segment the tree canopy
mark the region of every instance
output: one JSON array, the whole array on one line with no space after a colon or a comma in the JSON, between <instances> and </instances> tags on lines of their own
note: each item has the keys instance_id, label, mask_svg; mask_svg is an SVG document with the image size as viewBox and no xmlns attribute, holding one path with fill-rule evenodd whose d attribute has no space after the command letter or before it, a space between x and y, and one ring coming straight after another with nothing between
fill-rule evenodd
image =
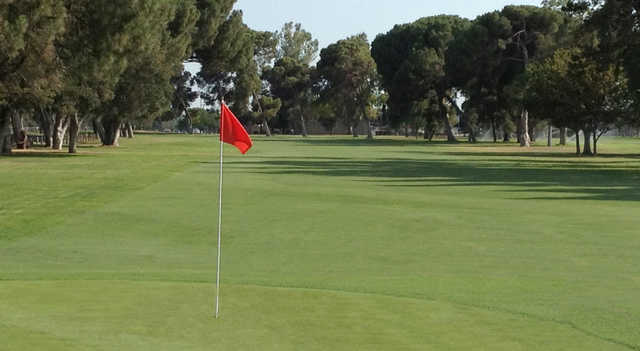
<instances>
[{"instance_id":1,"label":"tree canopy","mask_svg":"<svg viewBox=\"0 0 640 351\"><path fill-rule=\"evenodd\" d=\"M69 152L76 152L76 139L81 128L92 127L104 145L116 145L123 130L130 137L134 125L149 125L148 121L182 121L187 131L192 131L191 105L198 99L211 111L224 99L250 131L257 130L271 136L271 125L286 133L297 131L306 137L310 121L314 129L321 125L332 133L337 124L344 124L356 136L362 120L368 122L370 138L377 130L421 134L429 140L441 132L452 143L465 134L472 143L489 129L496 143L500 136L506 143L515 135L522 146L529 146L537 125L549 125L587 135L582 154L595 153L599 136L613 127L640 125L640 30L639 4L635 1L611 0L544 0L540 6L508 6L470 20L453 15L430 16L397 26L377 36L370 46L363 33L344 38L319 51L318 42L300 23L285 22L278 31L257 31L245 24L242 11L234 10L235 0L6 0L0 3L0 144L3 152L9 152L13 140L23 127L23 120L37 125L44 135L45 145L59 149L68 135ZM185 69L185 63L198 62L202 69L194 75Z\"/></svg>"}]
</instances>

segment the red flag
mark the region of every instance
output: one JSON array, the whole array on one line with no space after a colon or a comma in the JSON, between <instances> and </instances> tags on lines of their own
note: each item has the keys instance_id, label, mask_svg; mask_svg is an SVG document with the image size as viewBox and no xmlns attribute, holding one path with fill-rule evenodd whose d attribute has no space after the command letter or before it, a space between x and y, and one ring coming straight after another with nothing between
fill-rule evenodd
<instances>
[{"instance_id":1,"label":"red flag","mask_svg":"<svg viewBox=\"0 0 640 351\"><path fill-rule=\"evenodd\" d=\"M245 129L229 108L223 102L221 105L220 132L220 141L231 144L238 148L241 153L244 154L252 147L252 141Z\"/></svg>"}]
</instances>

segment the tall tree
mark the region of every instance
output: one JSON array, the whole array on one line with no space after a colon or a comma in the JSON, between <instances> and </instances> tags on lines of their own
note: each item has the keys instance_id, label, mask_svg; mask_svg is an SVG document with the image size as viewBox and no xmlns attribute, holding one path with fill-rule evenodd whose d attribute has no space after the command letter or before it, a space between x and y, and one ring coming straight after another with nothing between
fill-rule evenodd
<instances>
[{"instance_id":1,"label":"tall tree","mask_svg":"<svg viewBox=\"0 0 640 351\"><path fill-rule=\"evenodd\" d=\"M522 146L530 146L529 125L529 114L523 103L523 97L527 88L526 79L523 75L528 64L547 57L557 45L559 31L566 23L560 12L547 8L540 8L532 6L507 6L501 11L496 11L479 16L468 29L459 33L448 51L447 72L453 81L453 85L461 89L470 100L467 106L474 108L480 122L489 122L493 128L500 123L507 125L512 115L518 110L519 138Z\"/></svg>"},{"instance_id":2,"label":"tall tree","mask_svg":"<svg viewBox=\"0 0 640 351\"><path fill-rule=\"evenodd\" d=\"M16 110L31 108L35 105L44 103L51 98L60 87L60 68L54 46L54 42L64 30L65 9L59 1L51 0L10 0L0 2L0 153L11 153L10 128L10 117Z\"/></svg>"},{"instance_id":3,"label":"tall tree","mask_svg":"<svg viewBox=\"0 0 640 351\"><path fill-rule=\"evenodd\" d=\"M183 70L183 72L171 78L171 83L173 86L173 93L171 101L171 108L160 117L158 118L162 121L168 121L177 119L184 116L185 131L191 134L193 130L192 125L192 119L189 111L189 107L199 97L199 93L194 89L193 82L193 76L189 71Z\"/></svg>"},{"instance_id":4,"label":"tall tree","mask_svg":"<svg viewBox=\"0 0 640 351\"><path fill-rule=\"evenodd\" d=\"M100 133L104 145L117 146L122 123L142 119L154 119L169 110L174 88L170 79L183 71L183 61L190 55L192 34L196 27L196 23L199 15L195 6L189 0L179 0L171 2L159 2L151 0L142 0L133 8L137 18L131 23L129 34L130 45L125 53L127 66L115 87L113 99L103 106L100 121L104 133Z\"/></svg>"},{"instance_id":5,"label":"tall tree","mask_svg":"<svg viewBox=\"0 0 640 351\"><path fill-rule=\"evenodd\" d=\"M277 52L276 59L281 59L287 57L309 66L317 57L318 49L318 41L314 39L310 33L302 28L302 24L298 23L288 22L283 25L282 29L274 34L278 40Z\"/></svg>"},{"instance_id":6,"label":"tall tree","mask_svg":"<svg viewBox=\"0 0 640 351\"><path fill-rule=\"evenodd\" d=\"M409 24L397 25L388 33L379 35L372 44L372 55L376 62L382 78L382 86L389 94L389 106L391 110L391 115L404 120L411 115L410 110L415 103L428 100L434 97L438 106L440 119L450 142L457 141L448 118L449 105L455 97L452 82L445 70L446 54L450 44L457 33L468 27L469 21L456 16L441 15L441 16L426 17Z\"/></svg>"},{"instance_id":7,"label":"tall tree","mask_svg":"<svg viewBox=\"0 0 640 351\"><path fill-rule=\"evenodd\" d=\"M624 119L632 113L632 97L624 72L617 70L613 64L603 70L597 61L577 48L559 50L551 57L541 62L532 65L528 70L530 88L527 95L527 105L532 112L551 116L553 123L557 126L568 127L576 131L576 152L580 155L579 131L584 131L583 154L588 155L596 154L598 150L597 143L600 137L605 133L618 121Z\"/></svg>"},{"instance_id":8,"label":"tall tree","mask_svg":"<svg viewBox=\"0 0 640 351\"><path fill-rule=\"evenodd\" d=\"M195 1L199 15L198 21L196 26L197 30L193 36L193 43L194 55L192 58L199 61L198 50L209 48L214 45L215 40L219 34L219 30L222 25L227 19L235 4L236 0L191 0Z\"/></svg>"},{"instance_id":9,"label":"tall tree","mask_svg":"<svg viewBox=\"0 0 640 351\"><path fill-rule=\"evenodd\" d=\"M265 79L269 82L271 93L282 101L282 112L286 114L290 119L296 119L300 122L301 134L305 137L308 135L306 125L306 112L311 105L313 93L312 92L312 69L307 65L299 61L288 57L284 57L276 62L273 68L266 69L263 75Z\"/></svg>"},{"instance_id":10,"label":"tall tree","mask_svg":"<svg viewBox=\"0 0 640 351\"><path fill-rule=\"evenodd\" d=\"M588 1L571 2L573 6L583 10L587 13L586 30L596 30L599 37L598 45L590 53L595 55L605 68L611 64L624 69L629 80L629 86L635 93L634 99L637 111L640 111L640 1L634 0L592 0ZM629 123L640 123L640 112L630 117Z\"/></svg>"},{"instance_id":11,"label":"tall tree","mask_svg":"<svg viewBox=\"0 0 640 351\"><path fill-rule=\"evenodd\" d=\"M525 71L529 63L535 58L544 57L544 53L549 54L549 49L553 48L553 39L563 20L561 15L556 11L545 8L540 8L533 6L506 6L500 14L509 20L512 28L511 37L505 49L513 53L507 59L520 61L522 65L522 71ZM523 105L520 121L520 142L521 146L529 147L531 140L528 129L529 127L529 114L527 109Z\"/></svg>"},{"instance_id":12,"label":"tall tree","mask_svg":"<svg viewBox=\"0 0 640 351\"><path fill-rule=\"evenodd\" d=\"M361 120L365 120L368 125L368 138L373 140L374 134L371 120L377 116L371 113L377 81L377 72L375 62L371 56L369 43L365 34L359 34L330 45L321 51L320 60L317 65L318 76L322 81L322 89L320 93L323 100L333 108L336 115L341 117L345 124L350 126L354 137L358 136L357 128Z\"/></svg>"},{"instance_id":13,"label":"tall tree","mask_svg":"<svg viewBox=\"0 0 640 351\"><path fill-rule=\"evenodd\" d=\"M238 79L239 74L253 63L254 44L252 31L243 23L241 11L234 11L221 26L217 36L211 45L196 50L197 57L202 65L202 69L198 75L199 84L205 89L203 97L208 104L213 105L220 100L227 98L232 91L234 82Z\"/></svg>"},{"instance_id":14,"label":"tall tree","mask_svg":"<svg viewBox=\"0 0 640 351\"><path fill-rule=\"evenodd\" d=\"M257 70L257 74L260 80L260 88L255 90L252 95L252 105L253 111L252 120L259 123L267 136L271 136L270 122L277 114L281 107L281 101L270 95L268 84L264 84L263 73L268 67L272 67L278 53L278 45L279 41L277 33L264 31L253 31L254 43L254 59Z\"/></svg>"}]
</instances>

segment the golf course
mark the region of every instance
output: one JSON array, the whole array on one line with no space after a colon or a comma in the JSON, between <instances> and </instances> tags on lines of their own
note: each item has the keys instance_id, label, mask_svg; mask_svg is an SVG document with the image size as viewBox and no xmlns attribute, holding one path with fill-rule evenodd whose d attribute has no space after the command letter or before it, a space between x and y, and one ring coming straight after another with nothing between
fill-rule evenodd
<instances>
[{"instance_id":1,"label":"golf course","mask_svg":"<svg viewBox=\"0 0 640 351\"><path fill-rule=\"evenodd\" d=\"M144 135L122 141L119 148L83 146L76 155L35 148L0 159L0 350L544 350L640 350L640 140L636 138L602 138L598 157L576 157L574 146L521 148L514 144L448 144L401 137L381 137L373 141L343 137L254 137L254 147L244 156L231 146L225 145L220 318L215 320L215 299L219 142L214 136Z\"/></svg>"}]
</instances>

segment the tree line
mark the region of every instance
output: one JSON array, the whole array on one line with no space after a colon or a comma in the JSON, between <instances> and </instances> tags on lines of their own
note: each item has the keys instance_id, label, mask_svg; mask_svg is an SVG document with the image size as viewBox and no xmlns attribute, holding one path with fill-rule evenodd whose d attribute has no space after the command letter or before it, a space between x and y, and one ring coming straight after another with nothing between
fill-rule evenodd
<instances>
[{"instance_id":1,"label":"tree line","mask_svg":"<svg viewBox=\"0 0 640 351\"><path fill-rule=\"evenodd\" d=\"M250 131L257 127L268 136L275 127L284 132L295 128L305 137L310 119L332 131L340 121L356 136L364 120L369 138L374 138L377 125L423 133L426 140L441 132L453 143L463 131L471 143L478 141L479 131L489 129L495 140L509 141L514 134L523 147L531 144L530 130L545 123L560 130L562 144L569 128L576 136L577 153L596 154L598 139L611 128L638 124L640 75L637 55L640 47L638 0L544 0L541 6L511 6L470 19L447 15L425 17L411 23L397 25L388 32L378 35L371 44L365 34L356 34L319 50L318 41L298 23L287 23L277 32L254 31L243 22L242 11L233 10L235 0L10 0L0 3L0 147L2 153L11 153L12 139L19 139L27 120L37 124L49 148L60 149L66 134L70 153L77 153L77 139L80 128L90 128L104 145L117 145L121 135L132 136L133 126L144 121L179 121L180 129L214 131L218 126L212 111L190 108L198 98L212 108L224 99ZM202 68L195 76L185 69L185 62L198 62Z\"/></svg>"}]
</instances>

